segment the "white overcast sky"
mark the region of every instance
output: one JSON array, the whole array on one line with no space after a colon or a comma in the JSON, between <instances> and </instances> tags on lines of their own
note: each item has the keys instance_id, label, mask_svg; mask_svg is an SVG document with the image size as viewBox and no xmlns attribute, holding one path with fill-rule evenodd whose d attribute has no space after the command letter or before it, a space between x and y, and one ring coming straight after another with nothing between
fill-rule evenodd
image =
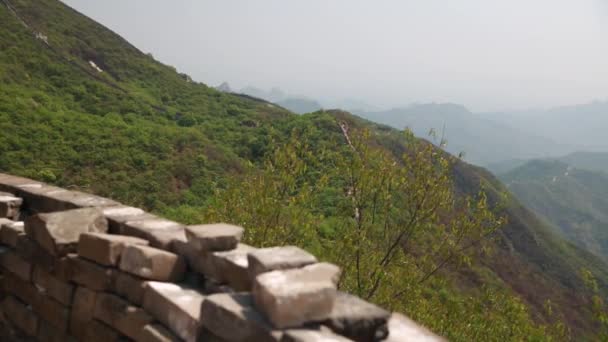
<instances>
[{"instance_id":1,"label":"white overcast sky","mask_svg":"<svg viewBox=\"0 0 608 342\"><path fill-rule=\"evenodd\" d=\"M279 87L289 93L324 99L352 98L383 107L405 105L414 102L456 102L478 111L552 106L608 99L608 0L218 0L214 1L202 0L64 0L64 2L112 29L142 50L190 75L196 80L214 86L226 80L236 89L249 85L264 88Z\"/></svg>"}]
</instances>

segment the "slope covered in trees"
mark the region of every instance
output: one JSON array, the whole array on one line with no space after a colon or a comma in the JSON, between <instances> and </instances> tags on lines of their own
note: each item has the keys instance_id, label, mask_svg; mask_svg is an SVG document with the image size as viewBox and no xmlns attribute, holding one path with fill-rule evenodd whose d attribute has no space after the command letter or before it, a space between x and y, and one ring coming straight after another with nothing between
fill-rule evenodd
<instances>
[{"instance_id":1,"label":"slope covered in trees","mask_svg":"<svg viewBox=\"0 0 608 342\"><path fill-rule=\"evenodd\" d=\"M565 237L584 248L603 258L608 258L608 202L605 197L608 187L608 175L602 172L583 170L557 160L533 160L528 163L500 176L514 194L529 208L533 210L536 214L549 222Z\"/></svg>"},{"instance_id":2,"label":"slope covered in trees","mask_svg":"<svg viewBox=\"0 0 608 342\"><path fill-rule=\"evenodd\" d=\"M607 275L603 262L553 235L547 227L507 193L502 185L486 171L457 160L429 144L401 132L360 119L345 112L319 112L298 116L264 101L223 93L197 82L143 53L109 30L55 0L5 0L0 7L0 165L2 171L82 189L165 214L185 223L203 220L226 220L246 226L250 240L300 243L357 274L356 270L370 276L346 277L343 286L396 309L400 309L453 340L519 340L563 335L562 320L577 336L591 334L595 327L578 272L585 266L597 277L600 290L605 287ZM430 216L415 226L401 222L409 217L400 210L416 208L418 202ZM377 220L368 217L370 203L386 210ZM438 212L415 194L433 193ZM352 267L344 257L354 255L370 263ZM394 184L397 188L377 186L378 175L394 176L381 184ZM403 232L412 238L410 245L390 234ZM479 239L483 227L491 231L500 225L499 231ZM386 224L388 235L379 235L379 221ZM369 189L384 189L375 197L370 195ZM419 159L411 159L413 151L420 151ZM465 251L460 248L480 239ZM354 196L357 188L367 195ZM486 253L481 246L494 250Z\"/></svg>"}]
</instances>

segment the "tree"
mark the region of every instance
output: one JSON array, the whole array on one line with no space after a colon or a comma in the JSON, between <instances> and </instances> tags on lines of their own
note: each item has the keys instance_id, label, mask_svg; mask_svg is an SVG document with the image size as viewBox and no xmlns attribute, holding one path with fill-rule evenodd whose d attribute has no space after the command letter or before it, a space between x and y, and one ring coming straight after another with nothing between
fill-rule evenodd
<instances>
[{"instance_id":1,"label":"tree","mask_svg":"<svg viewBox=\"0 0 608 342\"><path fill-rule=\"evenodd\" d=\"M350 151L341 155L337 165L338 175L344 175L345 195L351 199L341 212L345 219L341 228L339 253L335 258L345 268L341 286L364 298L371 299L380 296L379 301L387 305L396 301L405 294L412 285L423 283L449 264L468 263L472 252L484 247L484 243L504 222L505 218L494 216L482 187L476 196L456 196L452 176L454 163L460 162L428 142L414 137L410 130L403 132L404 151L400 156L379 147L375 147L368 131L349 133L345 123L341 127Z\"/></svg>"}]
</instances>

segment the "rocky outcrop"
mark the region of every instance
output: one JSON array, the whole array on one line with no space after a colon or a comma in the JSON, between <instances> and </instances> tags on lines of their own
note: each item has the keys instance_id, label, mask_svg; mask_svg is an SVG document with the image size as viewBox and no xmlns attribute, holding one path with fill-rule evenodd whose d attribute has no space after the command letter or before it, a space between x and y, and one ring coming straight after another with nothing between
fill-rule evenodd
<instances>
[{"instance_id":1,"label":"rocky outcrop","mask_svg":"<svg viewBox=\"0 0 608 342\"><path fill-rule=\"evenodd\" d=\"M241 243L243 228L226 224L186 226L104 198L59 188L27 179L0 173L0 340L77 341L336 341L413 341L422 338L428 341L440 341L439 337L400 314L393 314L361 299L338 291L336 286L340 273L338 266L318 261L312 254L294 246L258 248Z\"/></svg>"}]
</instances>

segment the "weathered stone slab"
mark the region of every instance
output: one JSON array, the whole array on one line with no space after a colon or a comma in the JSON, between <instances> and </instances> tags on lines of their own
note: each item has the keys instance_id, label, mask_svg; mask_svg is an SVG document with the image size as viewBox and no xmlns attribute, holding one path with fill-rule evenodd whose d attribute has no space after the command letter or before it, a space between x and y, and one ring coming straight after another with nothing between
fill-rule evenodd
<instances>
[{"instance_id":1,"label":"weathered stone slab","mask_svg":"<svg viewBox=\"0 0 608 342\"><path fill-rule=\"evenodd\" d=\"M41 267L50 272L53 270L55 259L54 257L26 235L19 235L17 238L17 245L15 251L19 256L33 265Z\"/></svg>"},{"instance_id":2,"label":"weathered stone slab","mask_svg":"<svg viewBox=\"0 0 608 342\"><path fill-rule=\"evenodd\" d=\"M198 251L190 244L184 241L174 241L172 245L171 251L178 255L182 256L186 261L189 268L194 271L200 273L205 273L202 260L206 254Z\"/></svg>"},{"instance_id":3,"label":"weathered stone slab","mask_svg":"<svg viewBox=\"0 0 608 342\"><path fill-rule=\"evenodd\" d=\"M25 334L29 336L36 336L38 328L38 324L39 320L36 314L31 311L31 309L14 297L8 296L2 301L1 306L2 310L10 321Z\"/></svg>"},{"instance_id":4,"label":"weathered stone slab","mask_svg":"<svg viewBox=\"0 0 608 342\"><path fill-rule=\"evenodd\" d=\"M25 230L27 235L31 237L42 247L53 256L62 256L75 251L80 235L87 232L95 232L106 233L108 228L107 221L100 210L95 208L84 208L52 213L40 214L28 217L25 221Z\"/></svg>"},{"instance_id":5,"label":"weathered stone slab","mask_svg":"<svg viewBox=\"0 0 608 342\"><path fill-rule=\"evenodd\" d=\"M186 227L186 234L188 241L196 250L204 252L233 250L232 249L236 248L242 237L245 230L241 227L223 223L217 224L195 225Z\"/></svg>"},{"instance_id":6,"label":"weathered stone slab","mask_svg":"<svg viewBox=\"0 0 608 342\"><path fill-rule=\"evenodd\" d=\"M335 332L341 335L346 336L353 340L362 342L369 341L378 341L388 337L388 328L387 324L390 317L391 313L373 304L367 302L355 296L342 292L338 292L334 305L328 320L323 322Z\"/></svg>"},{"instance_id":7,"label":"weathered stone slab","mask_svg":"<svg viewBox=\"0 0 608 342\"><path fill-rule=\"evenodd\" d=\"M318 263L298 269L282 270L259 274L254 281L253 292L256 307L266 315L275 327L281 328L297 327L309 322L326 320L332 311L336 296L336 284L341 270L335 265L324 263Z\"/></svg>"},{"instance_id":8,"label":"weathered stone slab","mask_svg":"<svg viewBox=\"0 0 608 342\"><path fill-rule=\"evenodd\" d=\"M98 292L82 287L78 287L75 292L74 297L70 321L70 325L69 329L70 333L80 340L84 340L86 332L87 323L91 321L93 318Z\"/></svg>"},{"instance_id":9,"label":"weathered stone slab","mask_svg":"<svg viewBox=\"0 0 608 342\"><path fill-rule=\"evenodd\" d=\"M147 311L179 337L189 342L195 341L200 327L201 309L201 305L204 300L203 294L197 290L184 286L176 284L159 282L148 282L144 296L143 307Z\"/></svg>"},{"instance_id":10,"label":"weathered stone slab","mask_svg":"<svg viewBox=\"0 0 608 342\"><path fill-rule=\"evenodd\" d=\"M40 342L76 342L75 339L64 332L62 332L57 329L51 324L40 318L39 323L37 339Z\"/></svg>"},{"instance_id":11,"label":"weathered stone slab","mask_svg":"<svg viewBox=\"0 0 608 342\"><path fill-rule=\"evenodd\" d=\"M151 214L150 214L139 208L122 205L117 206L103 207L102 210L104 215L107 219L109 224L109 232L113 234L121 234L122 228L124 223L130 221L135 221L153 218L157 217Z\"/></svg>"},{"instance_id":12,"label":"weathered stone slab","mask_svg":"<svg viewBox=\"0 0 608 342\"><path fill-rule=\"evenodd\" d=\"M144 340L143 330L145 326L152 322L153 318L141 308L134 306L117 296L106 293L100 293L97 297L94 314L95 318L113 327L124 335L137 341Z\"/></svg>"},{"instance_id":13,"label":"weathered stone slab","mask_svg":"<svg viewBox=\"0 0 608 342\"><path fill-rule=\"evenodd\" d=\"M402 314L397 313L393 313L388 323L389 333L388 338L384 341L389 342L418 341L427 342L446 342L447 340L436 335L424 327L416 323Z\"/></svg>"},{"instance_id":14,"label":"weathered stone slab","mask_svg":"<svg viewBox=\"0 0 608 342\"><path fill-rule=\"evenodd\" d=\"M32 273L32 264L28 262L21 257L16 253L5 248L0 248L0 266L12 273L20 278L25 281L30 281Z\"/></svg>"},{"instance_id":15,"label":"weathered stone slab","mask_svg":"<svg viewBox=\"0 0 608 342\"><path fill-rule=\"evenodd\" d=\"M124 338L118 331L107 325L97 320L91 320L85 324L84 330L85 330L82 340L88 342L96 342L119 341L127 341L128 339Z\"/></svg>"},{"instance_id":16,"label":"weathered stone slab","mask_svg":"<svg viewBox=\"0 0 608 342\"><path fill-rule=\"evenodd\" d=\"M153 323L145 326L142 332L140 339L136 340L136 342L180 342L181 340L162 325L157 323ZM206 342L208 340L200 340Z\"/></svg>"},{"instance_id":17,"label":"weathered stone slab","mask_svg":"<svg viewBox=\"0 0 608 342\"><path fill-rule=\"evenodd\" d=\"M251 289L252 280L249 275L248 270L248 265L247 254L257 249L245 244L239 243L236 249L230 251L206 253L201 258L199 262L200 267L205 271L204 274L222 283L226 283L232 287L235 291L247 291Z\"/></svg>"},{"instance_id":18,"label":"weathered stone slab","mask_svg":"<svg viewBox=\"0 0 608 342\"><path fill-rule=\"evenodd\" d=\"M342 336L335 334L329 330L325 329L314 330L310 329L291 329L285 331L282 338L281 342L348 342L352 342L352 340ZM379 340L366 340L369 341L381 341Z\"/></svg>"},{"instance_id":19,"label":"weathered stone slab","mask_svg":"<svg viewBox=\"0 0 608 342\"><path fill-rule=\"evenodd\" d=\"M153 216L146 215L148 218L122 222L119 234L138 237L150 241L150 246L170 251L173 241L186 241L185 226L176 222Z\"/></svg>"},{"instance_id":20,"label":"weathered stone slab","mask_svg":"<svg viewBox=\"0 0 608 342\"><path fill-rule=\"evenodd\" d=\"M77 254L68 254L67 256L59 258L54 259L51 274L58 279L65 282L69 282L72 281L72 276L74 268L72 264L73 259L77 258Z\"/></svg>"},{"instance_id":21,"label":"weathered stone slab","mask_svg":"<svg viewBox=\"0 0 608 342\"><path fill-rule=\"evenodd\" d=\"M253 280L258 274L276 270L281 270L297 268L312 264L317 262L317 258L311 254L295 246L286 246L282 247L261 248L248 253L249 274Z\"/></svg>"},{"instance_id":22,"label":"weathered stone slab","mask_svg":"<svg viewBox=\"0 0 608 342\"><path fill-rule=\"evenodd\" d=\"M23 202L23 199L10 195L4 194L0 194L0 217L7 218L14 220L18 220L20 215L20 208Z\"/></svg>"},{"instance_id":23,"label":"weathered stone slab","mask_svg":"<svg viewBox=\"0 0 608 342\"><path fill-rule=\"evenodd\" d=\"M69 258L69 264L71 276L71 280L78 284L82 285L96 291L106 291L111 290L114 282L114 269L105 267L78 257L71 255Z\"/></svg>"},{"instance_id":24,"label":"weathered stone slab","mask_svg":"<svg viewBox=\"0 0 608 342\"><path fill-rule=\"evenodd\" d=\"M18 193L21 188L35 185L41 187L43 184L39 182L29 179L21 177L11 175L7 174L0 174L0 191L7 192L14 194L18 196Z\"/></svg>"},{"instance_id":25,"label":"weathered stone slab","mask_svg":"<svg viewBox=\"0 0 608 342\"><path fill-rule=\"evenodd\" d=\"M41 295L33 306L34 310L40 318L44 319L59 331L63 333L67 332L70 318L70 312L69 308L56 301L50 297Z\"/></svg>"},{"instance_id":26,"label":"weathered stone slab","mask_svg":"<svg viewBox=\"0 0 608 342\"><path fill-rule=\"evenodd\" d=\"M202 325L211 332L219 337L229 341L279 341L280 334L278 331L274 331L270 324L263 315L258 312L254 307L252 296L248 293L234 293L232 294L216 294L208 296L203 302L201 311Z\"/></svg>"},{"instance_id":27,"label":"weathered stone slab","mask_svg":"<svg viewBox=\"0 0 608 342\"><path fill-rule=\"evenodd\" d=\"M21 236L25 235L24 227L24 223L21 221L10 221L6 220L0 224L0 243L10 246L14 248L17 246L18 238Z\"/></svg>"},{"instance_id":28,"label":"weathered stone slab","mask_svg":"<svg viewBox=\"0 0 608 342\"><path fill-rule=\"evenodd\" d=\"M120 271L116 270L114 279L113 292L126 299L130 302L137 305L142 305L146 286L147 282L143 279L133 275Z\"/></svg>"},{"instance_id":29,"label":"weathered stone slab","mask_svg":"<svg viewBox=\"0 0 608 342\"><path fill-rule=\"evenodd\" d=\"M119 268L124 271L141 277L147 279L162 281L178 281L183 278L186 268L185 260L181 257L175 254L159 249L151 247L134 245L131 245L124 248Z\"/></svg>"},{"instance_id":30,"label":"weathered stone slab","mask_svg":"<svg viewBox=\"0 0 608 342\"><path fill-rule=\"evenodd\" d=\"M198 341L213 342L226 342L228 341L224 339L217 336L208 330L204 328L203 327L199 333L199 336Z\"/></svg>"},{"instance_id":31,"label":"weathered stone slab","mask_svg":"<svg viewBox=\"0 0 608 342\"><path fill-rule=\"evenodd\" d=\"M33 280L39 291L51 297L60 303L66 306L71 306L74 292L74 285L60 280L61 279L56 278L46 271L39 267L34 267Z\"/></svg>"},{"instance_id":32,"label":"weathered stone slab","mask_svg":"<svg viewBox=\"0 0 608 342\"><path fill-rule=\"evenodd\" d=\"M21 184L16 187L16 195L23 198L25 202L28 206L28 210L38 213L45 213L62 211L81 208L113 206L120 204L112 200L98 196L76 191L72 191L41 183L29 181L31 183Z\"/></svg>"},{"instance_id":33,"label":"weathered stone slab","mask_svg":"<svg viewBox=\"0 0 608 342\"><path fill-rule=\"evenodd\" d=\"M3 290L7 293L12 295L18 298L25 303L31 305L35 305L40 295L38 291L34 285L29 282L24 281L18 277L9 273L3 275L2 280Z\"/></svg>"},{"instance_id":34,"label":"weathered stone slab","mask_svg":"<svg viewBox=\"0 0 608 342\"><path fill-rule=\"evenodd\" d=\"M131 244L142 245L148 245L148 241L143 239L129 236L105 234L103 233L84 233L80 235L78 243L77 252L81 257L91 260L102 265L111 266L117 265L124 247Z\"/></svg>"}]
</instances>

